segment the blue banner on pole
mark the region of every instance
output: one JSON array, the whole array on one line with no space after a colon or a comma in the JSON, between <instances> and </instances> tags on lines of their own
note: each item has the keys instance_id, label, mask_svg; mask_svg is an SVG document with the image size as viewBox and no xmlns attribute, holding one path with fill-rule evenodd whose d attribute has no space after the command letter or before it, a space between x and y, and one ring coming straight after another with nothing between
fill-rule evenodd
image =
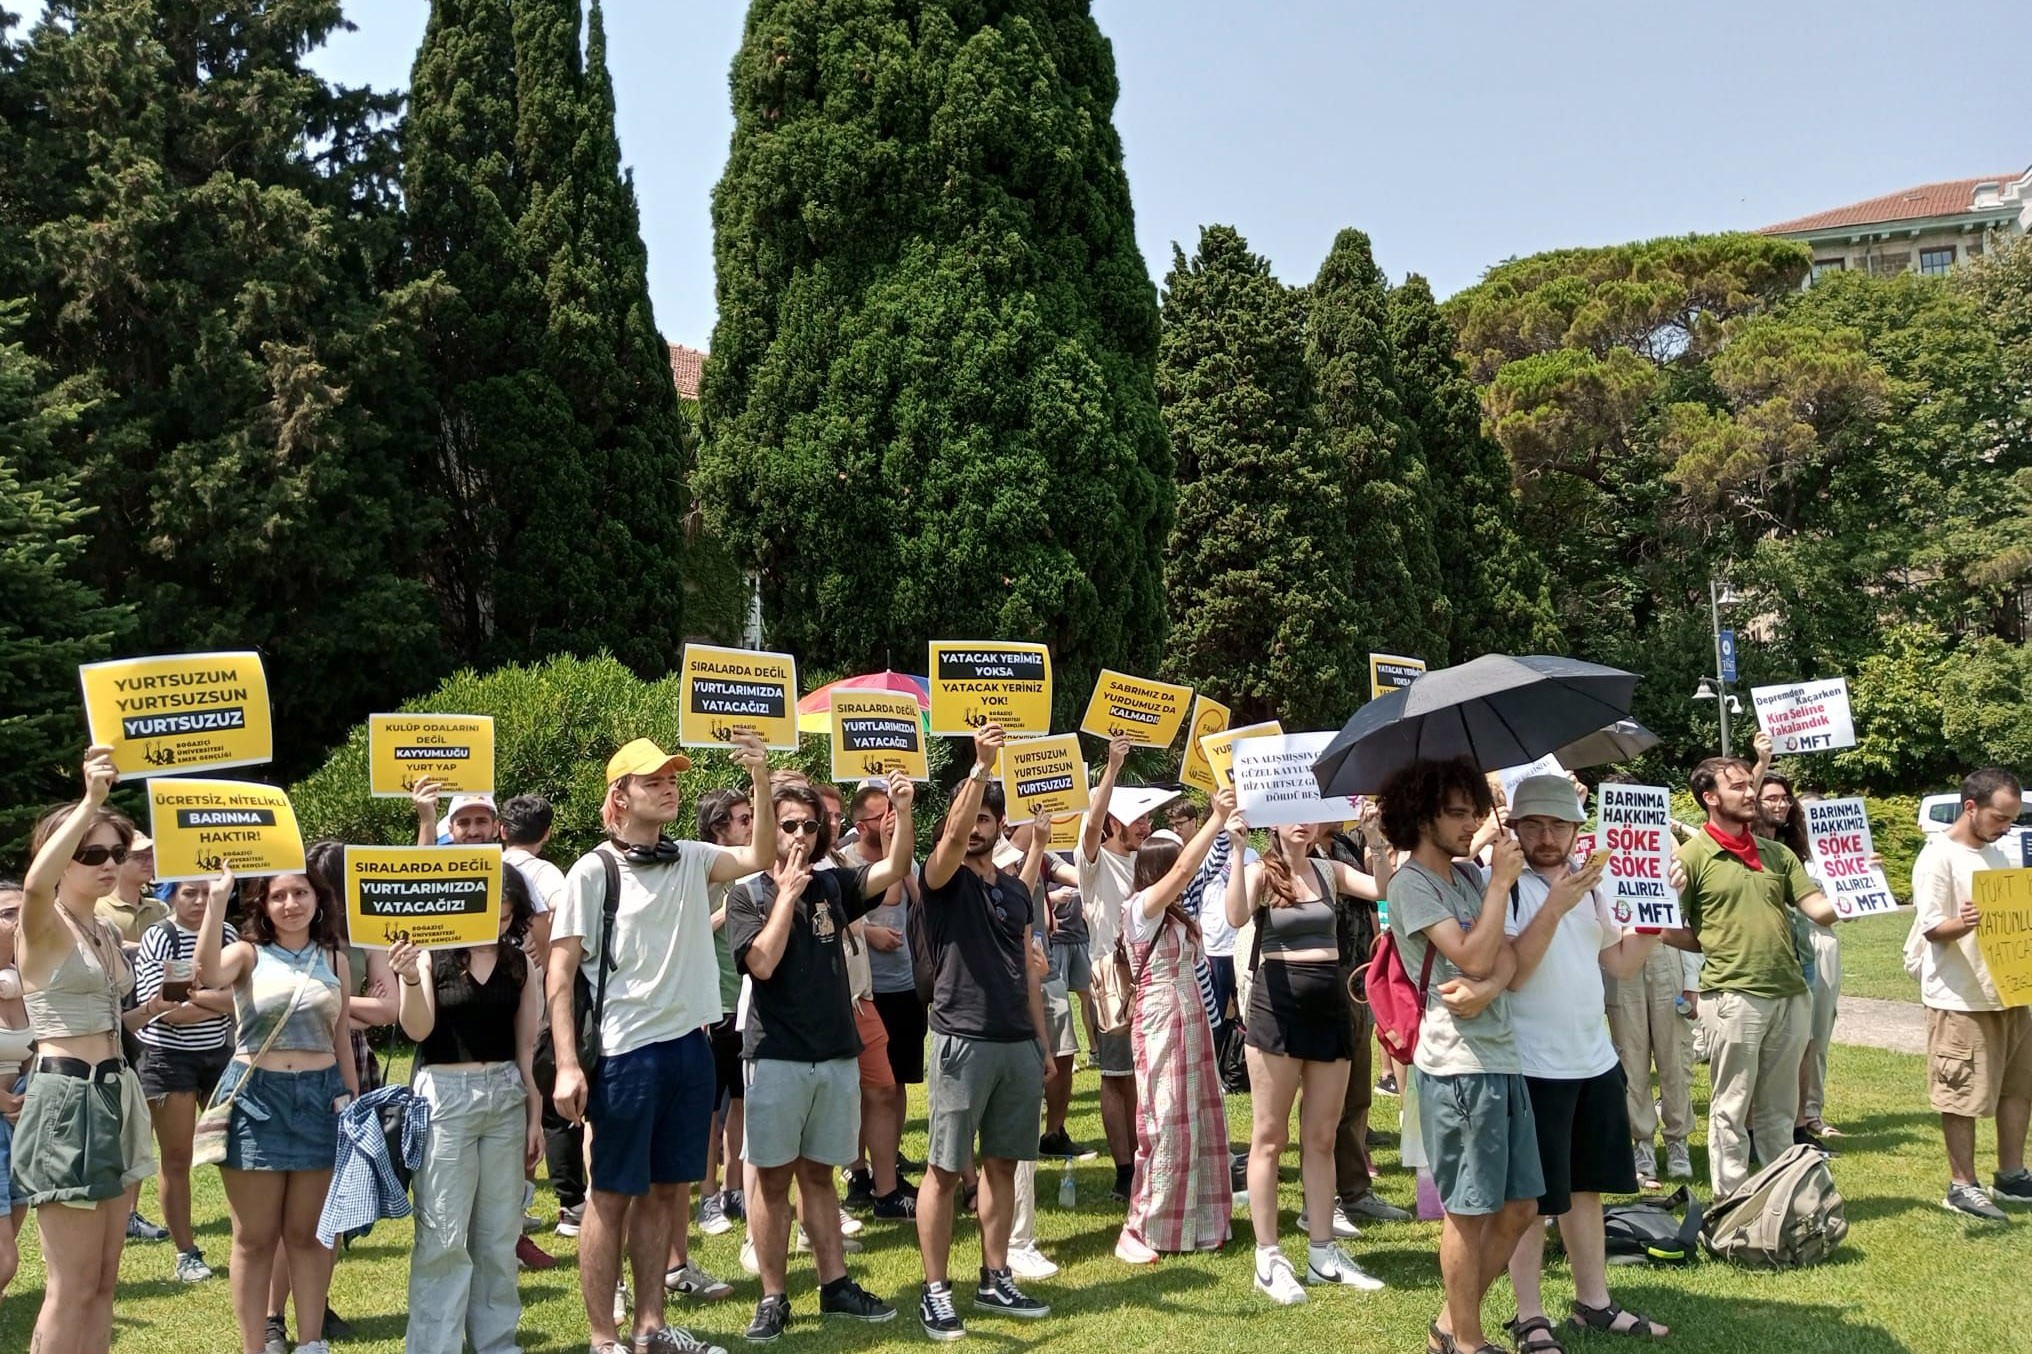
<instances>
[{"instance_id":1,"label":"blue banner on pole","mask_svg":"<svg viewBox=\"0 0 2032 1354\"><path fill-rule=\"evenodd\" d=\"M1734 683L1737 679L1736 633L1732 630L1722 630L1719 637L1721 661L1720 677L1725 682Z\"/></svg>"}]
</instances>

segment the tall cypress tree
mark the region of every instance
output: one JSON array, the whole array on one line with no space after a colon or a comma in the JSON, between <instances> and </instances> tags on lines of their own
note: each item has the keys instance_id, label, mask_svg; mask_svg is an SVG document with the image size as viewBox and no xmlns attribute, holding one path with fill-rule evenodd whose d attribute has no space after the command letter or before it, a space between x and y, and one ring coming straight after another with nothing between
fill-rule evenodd
<instances>
[{"instance_id":1,"label":"tall cypress tree","mask_svg":"<svg viewBox=\"0 0 2032 1354\"><path fill-rule=\"evenodd\" d=\"M1334 727L1359 702L1365 659L1348 621L1357 562L1347 527L1344 470L1316 427L1305 359L1304 295L1280 283L1233 227L1204 227L1197 252L1189 259L1178 248L1165 283L1157 389L1178 466L1177 518L1168 553L1166 586L1171 622L1166 671L1232 706L1240 723L1280 717L1292 728Z\"/></svg>"},{"instance_id":2,"label":"tall cypress tree","mask_svg":"<svg viewBox=\"0 0 2032 1354\"><path fill-rule=\"evenodd\" d=\"M735 134L714 207L719 316L703 390L702 498L738 554L760 566L769 637L823 671L909 663L927 638L992 637L1046 640L1057 652L1062 717L1080 704L1099 665L1153 668L1164 627L1160 561L1171 518L1171 464L1153 389L1159 325L1154 292L1137 247L1113 109L1118 92L1111 51L1084 5L1055 0L754 0L732 76Z\"/></svg>"},{"instance_id":3,"label":"tall cypress tree","mask_svg":"<svg viewBox=\"0 0 2032 1354\"><path fill-rule=\"evenodd\" d=\"M1447 661L1449 620L1433 536L1432 484L1414 429L1403 418L1389 330L1388 284L1373 259L1369 238L1358 229L1340 231L1312 286L1308 300L1307 354L1318 398L1321 424L1346 476L1348 521L1356 552L1355 608L1348 618L1358 640L1370 649L1419 657L1436 667Z\"/></svg>"},{"instance_id":4,"label":"tall cypress tree","mask_svg":"<svg viewBox=\"0 0 2032 1354\"><path fill-rule=\"evenodd\" d=\"M413 264L433 296L430 362L438 432L425 473L452 510L433 576L463 656L482 663L604 648L646 672L673 662L682 640L684 484L690 445L648 299L646 261L631 185L622 177L602 16L595 4L583 58L579 0L436 0L415 68L404 134Z\"/></svg>"},{"instance_id":5,"label":"tall cypress tree","mask_svg":"<svg viewBox=\"0 0 2032 1354\"><path fill-rule=\"evenodd\" d=\"M169 5L140 0L52 0L22 49L5 115L23 168L2 193L10 227L34 246L11 270L34 301L22 341L60 380L97 397L80 419L87 547L78 575L113 602L134 605L136 651L255 647L267 654L281 761L301 761L352 720L434 677L442 663L437 621L418 557L437 520L405 477L406 450L420 413L406 338L409 295L388 291L397 242L390 98L331 86L304 60L341 21L337 0Z\"/></svg>"},{"instance_id":6,"label":"tall cypress tree","mask_svg":"<svg viewBox=\"0 0 2032 1354\"><path fill-rule=\"evenodd\" d=\"M1557 651L1562 645L1551 602L1547 570L1517 529L1517 497L1508 455L1483 430L1478 392L1455 355L1456 335L1439 310L1426 279L1415 274L1389 293L1390 333L1403 416L1415 433L1430 477L1442 591L1449 602L1451 661L1458 662L1487 653Z\"/></svg>"}]
</instances>

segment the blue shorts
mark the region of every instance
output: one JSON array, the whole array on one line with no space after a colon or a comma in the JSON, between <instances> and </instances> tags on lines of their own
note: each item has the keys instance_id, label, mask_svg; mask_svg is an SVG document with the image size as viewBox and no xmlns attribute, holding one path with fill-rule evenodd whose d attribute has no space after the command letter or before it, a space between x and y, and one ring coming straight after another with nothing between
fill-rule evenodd
<instances>
[{"instance_id":1,"label":"blue shorts","mask_svg":"<svg viewBox=\"0 0 2032 1354\"><path fill-rule=\"evenodd\" d=\"M222 1101L238 1084L245 1083L232 1106L227 1136L226 1168L255 1171L332 1171L337 1161L338 1117L331 1103L347 1089L337 1065L299 1073L251 1069L246 1062L230 1062L219 1082L215 1096Z\"/></svg>"},{"instance_id":2,"label":"blue shorts","mask_svg":"<svg viewBox=\"0 0 2032 1354\"><path fill-rule=\"evenodd\" d=\"M604 1192L632 1196L648 1195L652 1184L694 1183L703 1179L718 1076L708 1038L701 1029L688 1034L601 1059L588 1097L587 1120L591 1127L591 1188Z\"/></svg>"},{"instance_id":3,"label":"blue shorts","mask_svg":"<svg viewBox=\"0 0 2032 1354\"><path fill-rule=\"evenodd\" d=\"M1490 1215L1501 1211L1507 1202L1545 1197L1547 1190L1539 1150L1532 1100L1524 1076L1513 1074L1468 1073L1436 1077L1414 1067L1421 1141L1445 1212L1460 1215Z\"/></svg>"},{"instance_id":4,"label":"blue shorts","mask_svg":"<svg viewBox=\"0 0 2032 1354\"><path fill-rule=\"evenodd\" d=\"M12 1127L4 1118L0 1118L0 1215L4 1215L11 1211L11 1169L10 1150Z\"/></svg>"}]
</instances>

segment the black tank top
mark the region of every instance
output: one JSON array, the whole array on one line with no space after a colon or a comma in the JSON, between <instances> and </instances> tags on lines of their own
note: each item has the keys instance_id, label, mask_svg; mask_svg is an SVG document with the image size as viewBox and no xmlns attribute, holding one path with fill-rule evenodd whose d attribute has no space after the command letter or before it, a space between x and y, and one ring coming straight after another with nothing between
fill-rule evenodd
<instances>
[{"instance_id":1,"label":"black tank top","mask_svg":"<svg viewBox=\"0 0 2032 1354\"><path fill-rule=\"evenodd\" d=\"M436 989L437 1015L432 1031L419 1045L418 1055L421 1065L515 1061L515 1021L527 975L527 957L517 948L503 944L486 983L477 983L456 952L438 952L432 958L432 977Z\"/></svg>"}]
</instances>

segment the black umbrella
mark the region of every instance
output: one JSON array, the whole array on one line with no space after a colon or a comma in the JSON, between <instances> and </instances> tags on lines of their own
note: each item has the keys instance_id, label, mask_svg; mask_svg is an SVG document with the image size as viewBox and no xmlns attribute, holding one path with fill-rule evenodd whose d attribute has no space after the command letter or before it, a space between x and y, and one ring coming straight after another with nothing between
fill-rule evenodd
<instances>
[{"instance_id":1,"label":"black umbrella","mask_svg":"<svg viewBox=\"0 0 2032 1354\"><path fill-rule=\"evenodd\" d=\"M1565 657L1487 655L1464 664L1423 674L1410 686L1387 693L1360 708L1316 760L1313 769L1324 796L1375 794L1393 772L1417 760L1467 757L1482 771L1522 765L1628 716L1637 675Z\"/></svg>"},{"instance_id":2,"label":"black umbrella","mask_svg":"<svg viewBox=\"0 0 2032 1354\"><path fill-rule=\"evenodd\" d=\"M1621 762L1638 756L1661 742L1661 738L1633 719L1624 719L1580 738L1558 749L1555 754L1563 767L1572 770Z\"/></svg>"}]
</instances>

